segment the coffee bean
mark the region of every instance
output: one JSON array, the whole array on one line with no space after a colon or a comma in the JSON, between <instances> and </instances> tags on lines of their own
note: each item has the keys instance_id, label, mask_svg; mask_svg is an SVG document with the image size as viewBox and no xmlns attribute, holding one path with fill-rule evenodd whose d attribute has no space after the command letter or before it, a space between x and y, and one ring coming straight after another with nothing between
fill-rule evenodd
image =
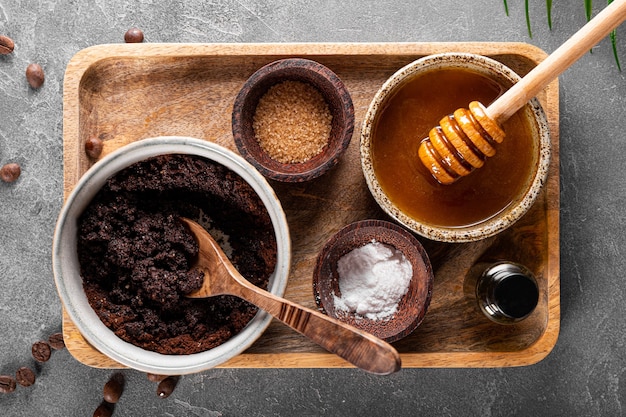
<instances>
[{"instance_id":1,"label":"coffee bean","mask_svg":"<svg viewBox=\"0 0 626 417\"><path fill-rule=\"evenodd\" d=\"M122 394L124 386L124 379L122 374L117 373L110 378L104 386L103 393L103 399L109 403L114 404L118 402Z\"/></svg>"},{"instance_id":2,"label":"coffee bean","mask_svg":"<svg viewBox=\"0 0 626 417\"><path fill-rule=\"evenodd\" d=\"M103 141L96 137L90 137L85 143L85 151L89 157L93 159L97 159L101 155L103 148Z\"/></svg>"},{"instance_id":3,"label":"coffee bean","mask_svg":"<svg viewBox=\"0 0 626 417\"><path fill-rule=\"evenodd\" d=\"M14 49L14 43L12 39L8 37L0 35L0 55L6 55L12 53Z\"/></svg>"},{"instance_id":4,"label":"coffee bean","mask_svg":"<svg viewBox=\"0 0 626 417\"><path fill-rule=\"evenodd\" d=\"M166 398L170 396L173 392L176 386L178 381L178 377L173 376L169 376L162 380L159 384L157 388L157 393L158 397L162 398Z\"/></svg>"},{"instance_id":5,"label":"coffee bean","mask_svg":"<svg viewBox=\"0 0 626 417\"><path fill-rule=\"evenodd\" d=\"M39 362L44 362L48 361L51 355L51 349L49 344L45 341L37 341L32 346L32 355L35 360Z\"/></svg>"},{"instance_id":6,"label":"coffee bean","mask_svg":"<svg viewBox=\"0 0 626 417\"><path fill-rule=\"evenodd\" d=\"M27 66L26 72L26 78L30 86L34 89L38 89L43 85L45 78L43 70L40 64L32 63Z\"/></svg>"},{"instance_id":7,"label":"coffee bean","mask_svg":"<svg viewBox=\"0 0 626 417\"><path fill-rule=\"evenodd\" d=\"M144 34L143 33L140 29L136 28L131 28L125 33L124 38L125 42L128 43L139 43L143 42L144 38Z\"/></svg>"},{"instance_id":8,"label":"coffee bean","mask_svg":"<svg viewBox=\"0 0 626 417\"><path fill-rule=\"evenodd\" d=\"M15 163L8 163L0 168L0 179L5 182L10 183L16 181L19 177L21 173L21 168L19 164Z\"/></svg>"},{"instance_id":9,"label":"coffee bean","mask_svg":"<svg viewBox=\"0 0 626 417\"><path fill-rule=\"evenodd\" d=\"M34 384L36 377L34 372L30 368L24 367L20 367L16 372L16 379L17 383L24 387L28 387Z\"/></svg>"},{"instance_id":10,"label":"coffee bean","mask_svg":"<svg viewBox=\"0 0 626 417\"><path fill-rule=\"evenodd\" d=\"M113 406L105 402L102 402L96 409L93 414L93 417L111 417L113 413Z\"/></svg>"},{"instance_id":11,"label":"coffee bean","mask_svg":"<svg viewBox=\"0 0 626 417\"><path fill-rule=\"evenodd\" d=\"M0 393L9 393L13 392L16 388L16 383L15 379L10 376L4 375L0 375Z\"/></svg>"},{"instance_id":12,"label":"coffee bean","mask_svg":"<svg viewBox=\"0 0 626 417\"><path fill-rule=\"evenodd\" d=\"M65 348L64 338L62 333L54 333L49 337L48 342L53 349L58 350Z\"/></svg>"},{"instance_id":13,"label":"coffee bean","mask_svg":"<svg viewBox=\"0 0 626 417\"><path fill-rule=\"evenodd\" d=\"M147 379L152 382L160 382L164 379L167 378L167 375L163 375L147 373Z\"/></svg>"}]
</instances>

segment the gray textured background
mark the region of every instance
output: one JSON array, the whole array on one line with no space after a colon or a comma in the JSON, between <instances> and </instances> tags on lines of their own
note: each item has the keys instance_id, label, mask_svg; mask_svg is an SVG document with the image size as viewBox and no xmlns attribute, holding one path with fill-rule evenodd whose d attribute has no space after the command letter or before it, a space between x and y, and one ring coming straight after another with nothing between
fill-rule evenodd
<instances>
[{"instance_id":1,"label":"gray textured background","mask_svg":"<svg viewBox=\"0 0 626 417\"><path fill-rule=\"evenodd\" d=\"M554 351L536 366L507 369L407 369L389 377L374 377L355 370L214 370L183 378L170 399L157 399L154 385L138 372L126 371L127 387L115 411L115 416L255 416L450 415L459 416L538 415L571 416L621 415L626 404L625 265L623 246L626 186L624 139L626 96L625 72L617 71L608 40L602 42L560 78L561 162L561 333ZM0 374L13 373L18 366L31 363L30 344L60 329L61 306L54 287L51 270L51 241L56 218L62 202L62 82L66 64L76 52L91 45L123 42L124 31L135 25L145 30L146 42L228 42L525 41L551 52L586 21L582 1L555 2L553 31L547 29L544 2L531 2L532 40L527 34L522 1L510 1L510 16L506 17L501 0L341 1L277 0L265 2L189 0L175 3L155 0L0 0L0 32L16 40L15 54L0 57L0 165L14 160L22 165L23 174L15 184L0 184ZM101 388L112 372L88 368L75 360L64 350L39 368L39 379L33 387L0 396L0 416L90 416L101 400ZM30 62L40 62L46 73L46 82L39 91L29 89L23 73ZM626 27L618 29L618 46L626 69ZM597 0L594 13L605 4Z\"/></svg>"}]
</instances>

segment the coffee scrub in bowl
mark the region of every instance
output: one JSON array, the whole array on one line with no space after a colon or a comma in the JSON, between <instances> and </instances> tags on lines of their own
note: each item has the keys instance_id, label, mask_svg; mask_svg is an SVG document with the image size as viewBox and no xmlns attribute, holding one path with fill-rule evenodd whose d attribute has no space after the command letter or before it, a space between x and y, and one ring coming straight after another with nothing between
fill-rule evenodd
<instances>
[{"instance_id":1,"label":"coffee scrub in bowl","mask_svg":"<svg viewBox=\"0 0 626 417\"><path fill-rule=\"evenodd\" d=\"M202 286L203 274L190 268L198 252L197 242L181 221L180 217L194 218L214 236L237 267L251 282L279 296L284 293L290 264L290 239L286 220L278 199L264 178L247 162L227 149L206 141L182 137L164 137L138 141L106 156L83 175L61 211L54 236L53 265L57 287L67 313L86 340L98 350L121 364L150 373L176 375L200 371L219 365L246 349L264 332L272 317L236 297L220 296L205 300L194 300L185 296Z\"/></svg>"}]
</instances>

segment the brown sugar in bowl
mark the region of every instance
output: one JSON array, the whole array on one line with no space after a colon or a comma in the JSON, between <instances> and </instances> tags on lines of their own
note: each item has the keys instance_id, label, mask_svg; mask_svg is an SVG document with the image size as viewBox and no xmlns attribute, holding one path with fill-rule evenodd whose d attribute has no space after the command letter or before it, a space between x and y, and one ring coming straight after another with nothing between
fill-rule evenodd
<instances>
[{"instance_id":1,"label":"brown sugar in bowl","mask_svg":"<svg viewBox=\"0 0 626 417\"><path fill-rule=\"evenodd\" d=\"M336 165L349 144L354 130L354 108L350 94L341 79L331 70L318 62L301 58L288 58L272 62L257 70L243 85L234 102L232 117L232 129L234 140L240 154L267 178L283 182L303 182L319 177ZM295 81L308 84L318 90L328 106L332 118L328 140L320 152L304 161L287 163L279 161L262 148L255 134L253 123L258 104L269 89L286 81Z\"/></svg>"},{"instance_id":2,"label":"brown sugar in bowl","mask_svg":"<svg viewBox=\"0 0 626 417\"><path fill-rule=\"evenodd\" d=\"M411 334L423 321L431 300L434 276L429 258L421 243L409 232L402 227L390 222L379 220L363 220L347 225L328 240L318 256L313 277L313 291L317 306L324 313L372 334L390 343L397 341ZM393 247L404 254L405 258L411 263L413 272L407 293L400 299L396 312L389 318L371 319L349 312L341 310L335 306L335 296L340 297L338 265L339 260L354 249L361 247L372 241L383 243Z\"/></svg>"}]
</instances>

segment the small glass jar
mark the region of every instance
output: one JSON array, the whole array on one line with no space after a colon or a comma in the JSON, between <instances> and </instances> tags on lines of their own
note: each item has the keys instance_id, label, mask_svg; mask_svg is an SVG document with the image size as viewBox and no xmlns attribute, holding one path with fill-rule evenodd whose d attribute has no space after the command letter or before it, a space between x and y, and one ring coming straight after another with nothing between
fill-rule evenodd
<instances>
[{"instance_id":1,"label":"small glass jar","mask_svg":"<svg viewBox=\"0 0 626 417\"><path fill-rule=\"evenodd\" d=\"M528 317L534 310L538 303L539 297L539 289L535 278L531 271L522 265L512 262L502 261L485 265L476 282L475 295L480 309L488 318L497 323L504 324L516 323Z\"/></svg>"}]
</instances>

